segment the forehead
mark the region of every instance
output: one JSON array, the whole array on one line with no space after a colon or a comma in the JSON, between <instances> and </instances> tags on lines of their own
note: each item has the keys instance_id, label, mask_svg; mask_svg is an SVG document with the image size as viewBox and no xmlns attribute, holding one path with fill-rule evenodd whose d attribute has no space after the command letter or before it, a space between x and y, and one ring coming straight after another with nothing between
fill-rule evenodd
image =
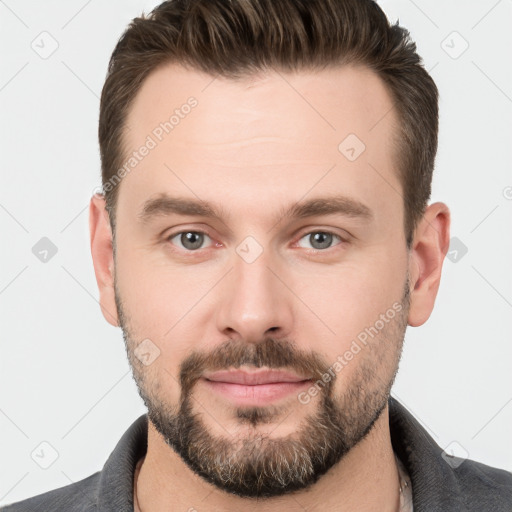
<instances>
[{"instance_id":1,"label":"forehead","mask_svg":"<svg viewBox=\"0 0 512 512\"><path fill-rule=\"evenodd\" d=\"M241 206L245 198L273 193L282 198L304 195L308 186L324 192L337 185L350 193L357 188L360 195L388 181L395 191L400 189L393 150L397 121L391 98L381 79L369 69L359 66L345 66L317 71L282 72L274 70L237 80L213 76L175 64L166 64L151 73L142 85L129 110L124 135L124 146L127 160L143 146L150 147L143 157L138 156L122 183L131 207L142 204L150 196L180 188L179 192L204 198L221 192L224 200L239 201ZM374 194L373 201L384 201L385 197Z\"/></svg>"},{"instance_id":2,"label":"forehead","mask_svg":"<svg viewBox=\"0 0 512 512\"><path fill-rule=\"evenodd\" d=\"M199 126L192 120L172 131L194 136L203 143L222 141L224 133L221 129L238 124L264 127L265 133L283 135L282 129L296 125L296 118L301 117L303 121L332 135L337 139L346 131L351 130L370 142L370 132L378 125L382 128L389 128L393 123L395 115L391 98L381 79L366 66L344 66L328 68L320 71L306 70L290 73L272 70L236 79L214 76L173 63L168 63L154 70L145 80L133 101L126 120L126 134L125 141L129 147L135 143L140 131L151 133L158 124L170 119L173 113L183 107L191 97L195 98L202 114ZM218 129L210 130L214 122ZM375 132L381 135L382 130Z\"/></svg>"}]
</instances>

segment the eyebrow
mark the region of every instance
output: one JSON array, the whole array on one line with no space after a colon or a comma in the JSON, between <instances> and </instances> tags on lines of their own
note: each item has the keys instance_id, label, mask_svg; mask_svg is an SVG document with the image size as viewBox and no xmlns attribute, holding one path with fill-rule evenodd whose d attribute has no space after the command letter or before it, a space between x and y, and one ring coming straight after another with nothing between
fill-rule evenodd
<instances>
[{"instance_id":1,"label":"eyebrow","mask_svg":"<svg viewBox=\"0 0 512 512\"><path fill-rule=\"evenodd\" d=\"M275 220L276 222L282 219L298 219L323 215L342 215L353 218L359 218L365 221L369 221L374 217L371 209L360 201L344 196L335 196L319 197L296 203L288 207L281 208ZM179 197L173 197L166 194L162 194L146 201L138 215L139 220L143 223L147 223L157 216L166 216L174 214L184 216L197 216L216 219L223 222L229 217L222 205L214 205L202 200Z\"/></svg>"}]
</instances>

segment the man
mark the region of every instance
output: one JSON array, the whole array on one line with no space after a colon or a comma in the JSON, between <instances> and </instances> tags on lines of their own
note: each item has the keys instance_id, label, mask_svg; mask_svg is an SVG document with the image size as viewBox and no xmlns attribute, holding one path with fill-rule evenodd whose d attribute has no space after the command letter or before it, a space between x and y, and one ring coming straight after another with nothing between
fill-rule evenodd
<instances>
[{"instance_id":1,"label":"man","mask_svg":"<svg viewBox=\"0 0 512 512\"><path fill-rule=\"evenodd\" d=\"M134 378L148 411L129 428L100 472L73 484L7 507L3 510L116 511L206 510L481 511L503 511L512 509L512 474L476 462L447 463L441 449L415 419L389 395L398 367L406 327L424 324L432 312L449 243L449 210L444 203L428 204L438 132L437 90L403 28L390 26L380 8L371 0L230 0L179 0L162 3L150 16L134 19L114 50L101 100L99 135L104 193L90 199L91 246L103 315L111 324L121 326Z\"/></svg>"}]
</instances>

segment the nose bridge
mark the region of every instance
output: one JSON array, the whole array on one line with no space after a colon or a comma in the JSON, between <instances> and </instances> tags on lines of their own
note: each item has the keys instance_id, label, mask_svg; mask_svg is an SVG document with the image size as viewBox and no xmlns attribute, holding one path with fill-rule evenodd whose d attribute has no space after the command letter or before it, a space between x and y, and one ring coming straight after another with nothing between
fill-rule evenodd
<instances>
[{"instance_id":1,"label":"nose bridge","mask_svg":"<svg viewBox=\"0 0 512 512\"><path fill-rule=\"evenodd\" d=\"M282 282L274 275L277 260L271 256L270 250L265 250L251 237L247 237L236 249L232 261L233 269L230 273L225 287L223 287L217 317L219 330L230 337L235 336L249 342L255 342L262 341L267 335L278 336L287 335L292 329L292 308L291 299L286 293L286 289Z\"/></svg>"}]
</instances>

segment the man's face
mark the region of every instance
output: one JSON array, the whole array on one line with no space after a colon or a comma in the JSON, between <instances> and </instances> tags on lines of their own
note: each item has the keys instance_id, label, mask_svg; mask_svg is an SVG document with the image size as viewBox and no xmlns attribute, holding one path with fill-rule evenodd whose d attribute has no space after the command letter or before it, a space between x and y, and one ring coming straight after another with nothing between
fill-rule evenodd
<instances>
[{"instance_id":1,"label":"man's face","mask_svg":"<svg viewBox=\"0 0 512 512\"><path fill-rule=\"evenodd\" d=\"M145 144L149 151L121 181L117 208L115 274L116 303L135 379L154 427L194 471L221 488L242 496L274 496L310 485L364 437L384 410L399 360L408 311L408 256L403 228L403 200L392 140L397 122L389 95L378 77L366 69L349 67L295 75L272 72L256 79L236 81L212 77L169 64L150 74L130 109L125 135L129 155ZM219 219L197 211L177 212L165 198L173 198L210 204L219 214ZM337 211L318 211L329 199L337 199ZM300 216L286 211L316 199ZM161 126L174 114L171 125Z\"/></svg>"}]
</instances>

